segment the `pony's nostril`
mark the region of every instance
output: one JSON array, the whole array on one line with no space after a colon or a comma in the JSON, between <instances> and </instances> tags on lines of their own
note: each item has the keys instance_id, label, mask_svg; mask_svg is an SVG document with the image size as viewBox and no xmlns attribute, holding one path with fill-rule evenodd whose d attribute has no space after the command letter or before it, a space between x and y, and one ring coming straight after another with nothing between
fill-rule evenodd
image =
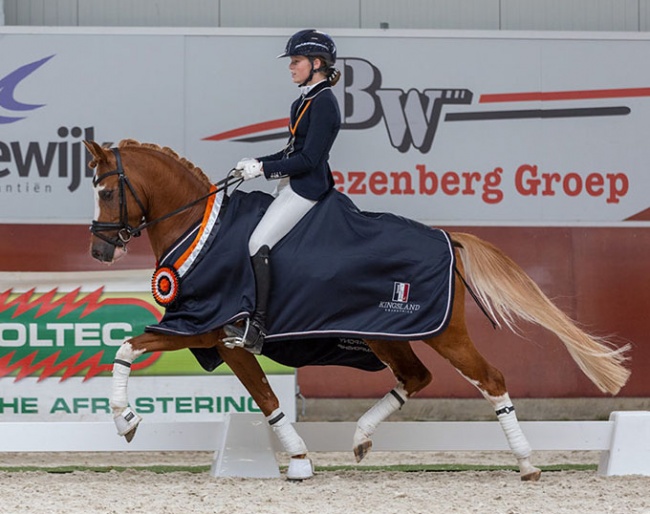
<instances>
[{"instance_id":1,"label":"pony's nostril","mask_svg":"<svg viewBox=\"0 0 650 514\"><path fill-rule=\"evenodd\" d=\"M100 245L92 246L90 252L92 258L101 262L108 262L112 261L113 255L113 248L104 247Z\"/></svg>"}]
</instances>

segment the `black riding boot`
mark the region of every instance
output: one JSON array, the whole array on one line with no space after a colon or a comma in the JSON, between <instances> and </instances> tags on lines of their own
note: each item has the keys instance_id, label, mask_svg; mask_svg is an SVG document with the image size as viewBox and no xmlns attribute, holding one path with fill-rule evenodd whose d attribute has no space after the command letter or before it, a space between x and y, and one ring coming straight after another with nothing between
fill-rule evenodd
<instances>
[{"instance_id":1,"label":"black riding boot","mask_svg":"<svg viewBox=\"0 0 650 514\"><path fill-rule=\"evenodd\" d=\"M270 294L271 282L270 273L269 256L270 248L265 245L259 249L257 253L251 257L252 264L255 278L256 294L256 308L251 318L247 321L243 328L233 325L227 325L223 328L229 337L240 338L243 342L243 347L253 354L261 354L262 347L266 333L265 327L268 301Z\"/></svg>"},{"instance_id":2,"label":"black riding boot","mask_svg":"<svg viewBox=\"0 0 650 514\"><path fill-rule=\"evenodd\" d=\"M256 308L252 318L252 322L258 330L260 335L259 347L261 351L261 346L266 335L266 321L268 304L271 287L270 264L269 258L270 248L264 244L251 259L255 277L256 295Z\"/></svg>"}]
</instances>

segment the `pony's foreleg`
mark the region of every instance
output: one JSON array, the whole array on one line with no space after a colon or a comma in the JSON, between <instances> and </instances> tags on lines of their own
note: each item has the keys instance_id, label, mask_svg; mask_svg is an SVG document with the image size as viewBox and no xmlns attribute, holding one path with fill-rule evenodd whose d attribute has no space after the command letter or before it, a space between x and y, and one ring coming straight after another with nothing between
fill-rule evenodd
<instances>
[{"instance_id":1,"label":"pony's foreleg","mask_svg":"<svg viewBox=\"0 0 650 514\"><path fill-rule=\"evenodd\" d=\"M303 440L280 408L278 399L271 387L255 356L247 351L240 348L229 349L224 347L222 342L217 348L222 359L232 370L249 393L265 416L274 433L281 443L285 452L290 456L289 464L286 477L291 480L303 480L313 476L313 468L311 460L307 456L308 450Z\"/></svg>"},{"instance_id":2,"label":"pony's foreleg","mask_svg":"<svg viewBox=\"0 0 650 514\"><path fill-rule=\"evenodd\" d=\"M112 393L110 402L119 436L123 435L129 443L134 436L136 429L142 418L129 407L127 389L132 363L136 358L145 353L169 351L187 348L209 348L214 346L217 340L214 334L210 333L190 337L174 335L167 335L145 332L123 343L117 351L113 367Z\"/></svg>"},{"instance_id":3,"label":"pony's foreleg","mask_svg":"<svg viewBox=\"0 0 650 514\"><path fill-rule=\"evenodd\" d=\"M128 341L121 345L116 354L113 367L112 392L110 402L115 424L119 435L125 437L128 443L132 440L138 425L142 419L139 415L129 407L127 389L132 363L145 350L134 350L130 342Z\"/></svg>"},{"instance_id":4,"label":"pony's foreleg","mask_svg":"<svg viewBox=\"0 0 650 514\"><path fill-rule=\"evenodd\" d=\"M290 423L282 410L278 408L266 418L274 433L278 438L284 448L285 452L289 454L290 459L286 477L290 480L301 480L309 478L313 476L313 466L311 461L307 456L308 451L306 445L291 423Z\"/></svg>"}]
</instances>

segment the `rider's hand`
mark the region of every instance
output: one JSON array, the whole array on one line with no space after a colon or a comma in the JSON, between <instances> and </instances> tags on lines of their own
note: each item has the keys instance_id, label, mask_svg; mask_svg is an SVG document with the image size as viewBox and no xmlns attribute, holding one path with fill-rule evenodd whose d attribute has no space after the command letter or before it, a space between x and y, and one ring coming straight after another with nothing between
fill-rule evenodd
<instances>
[{"instance_id":1,"label":"rider's hand","mask_svg":"<svg viewBox=\"0 0 650 514\"><path fill-rule=\"evenodd\" d=\"M241 177L245 180L249 180L257 177L263 175L262 167L262 163L255 159L244 159L237 164L236 169L241 171Z\"/></svg>"},{"instance_id":2,"label":"rider's hand","mask_svg":"<svg viewBox=\"0 0 650 514\"><path fill-rule=\"evenodd\" d=\"M244 158L242 158L236 165L234 169L240 171L244 169L244 164L245 166L246 162L252 161L255 159L246 157Z\"/></svg>"}]
</instances>

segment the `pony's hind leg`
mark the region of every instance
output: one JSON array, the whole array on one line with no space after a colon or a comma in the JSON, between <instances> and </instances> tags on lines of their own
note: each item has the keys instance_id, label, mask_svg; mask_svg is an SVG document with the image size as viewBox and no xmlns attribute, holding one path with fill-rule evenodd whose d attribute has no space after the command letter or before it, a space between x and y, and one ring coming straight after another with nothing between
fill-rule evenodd
<instances>
[{"instance_id":1,"label":"pony's hind leg","mask_svg":"<svg viewBox=\"0 0 650 514\"><path fill-rule=\"evenodd\" d=\"M507 391L504 378L500 371L488 363L476 349L468 334L462 317L455 312L447 329L443 334L435 338L425 341L453 365L460 374L478 389L494 408L499 422L503 430L509 445L519 464L521 479L525 481L538 481L542 472L530 463L532 450L518 422L513 405Z\"/></svg>"},{"instance_id":2,"label":"pony's hind leg","mask_svg":"<svg viewBox=\"0 0 650 514\"><path fill-rule=\"evenodd\" d=\"M515 413L514 408L507 391L504 377L500 371L488 363L476 348L469 335L466 327L464 307L465 301L465 289L457 274L455 278L455 292L452 309L452 316L446 330L440 336L423 341L433 348L443 357L448 360L462 376L475 386L494 408L499 422L503 430L509 445L519 464L521 479L525 481L535 481L540 479L541 471L530 463L530 458L532 450L520 426ZM457 265L461 274L463 271L462 262L458 261Z\"/></svg>"},{"instance_id":3,"label":"pony's hind leg","mask_svg":"<svg viewBox=\"0 0 650 514\"><path fill-rule=\"evenodd\" d=\"M353 442L353 448L356 460L358 463L370 452L372 445L371 437L379 424L404 405L409 398L429 384L432 378L430 373L415 354L412 349L409 342L391 341L365 341L377 356L377 357L389 367L397 379L397 385L370 409L358 420Z\"/></svg>"}]
</instances>

